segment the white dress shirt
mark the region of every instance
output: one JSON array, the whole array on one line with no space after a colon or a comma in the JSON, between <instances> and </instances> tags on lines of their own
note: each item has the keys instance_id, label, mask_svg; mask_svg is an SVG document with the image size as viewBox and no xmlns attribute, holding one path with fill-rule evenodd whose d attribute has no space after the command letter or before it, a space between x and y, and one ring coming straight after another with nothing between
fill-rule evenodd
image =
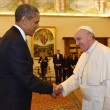
<instances>
[{"instance_id":1,"label":"white dress shirt","mask_svg":"<svg viewBox=\"0 0 110 110\"><path fill-rule=\"evenodd\" d=\"M24 40L26 41L26 38L25 33L18 25L14 24L14 25L20 32Z\"/></svg>"}]
</instances>

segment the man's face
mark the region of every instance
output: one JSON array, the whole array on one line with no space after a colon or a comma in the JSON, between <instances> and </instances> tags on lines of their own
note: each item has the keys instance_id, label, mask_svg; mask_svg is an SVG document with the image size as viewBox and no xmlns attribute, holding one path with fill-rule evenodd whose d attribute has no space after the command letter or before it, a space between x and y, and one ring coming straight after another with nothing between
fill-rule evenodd
<instances>
[{"instance_id":1,"label":"man's face","mask_svg":"<svg viewBox=\"0 0 110 110\"><path fill-rule=\"evenodd\" d=\"M90 33L86 32L88 31L82 30L80 30L76 32L74 36L75 42L76 40L76 45L81 48L83 52L87 51L89 49L90 45Z\"/></svg>"},{"instance_id":2,"label":"man's face","mask_svg":"<svg viewBox=\"0 0 110 110\"><path fill-rule=\"evenodd\" d=\"M57 54L61 53L60 52L60 50L57 50Z\"/></svg>"},{"instance_id":3,"label":"man's face","mask_svg":"<svg viewBox=\"0 0 110 110\"><path fill-rule=\"evenodd\" d=\"M26 18L25 29L25 34L30 36L34 36L32 35L36 32L35 31L39 26L40 17L39 13L36 13L36 16L35 16L30 20Z\"/></svg>"}]
</instances>

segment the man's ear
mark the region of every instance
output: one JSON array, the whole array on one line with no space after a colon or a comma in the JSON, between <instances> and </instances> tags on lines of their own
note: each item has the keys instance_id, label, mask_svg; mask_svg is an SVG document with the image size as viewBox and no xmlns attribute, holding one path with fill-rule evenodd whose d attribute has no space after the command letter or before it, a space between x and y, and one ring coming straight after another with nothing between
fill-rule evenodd
<instances>
[{"instance_id":1,"label":"man's ear","mask_svg":"<svg viewBox=\"0 0 110 110\"><path fill-rule=\"evenodd\" d=\"M89 40L93 39L93 35L91 33L88 35L88 39L91 39Z\"/></svg>"},{"instance_id":2,"label":"man's ear","mask_svg":"<svg viewBox=\"0 0 110 110\"><path fill-rule=\"evenodd\" d=\"M21 20L24 25L26 24L26 20L27 20L26 16L23 16Z\"/></svg>"}]
</instances>

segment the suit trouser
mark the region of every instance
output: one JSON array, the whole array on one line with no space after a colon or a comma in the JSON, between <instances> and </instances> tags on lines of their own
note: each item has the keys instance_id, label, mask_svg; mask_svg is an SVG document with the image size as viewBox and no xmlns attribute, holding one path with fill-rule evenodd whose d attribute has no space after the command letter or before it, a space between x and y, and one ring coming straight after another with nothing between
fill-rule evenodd
<instances>
[{"instance_id":1,"label":"suit trouser","mask_svg":"<svg viewBox=\"0 0 110 110\"><path fill-rule=\"evenodd\" d=\"M55 68L55 72L56 80L56 84L57 84L61 83L62 73L62 68L61 67L59 68Z\"/></svg>"},{"instance_id":2,"label":"suit trouser","mask_svg":"<svg viewBox=\"0 0 110 110\"><path fill-rule=\"evenodd\" d=\"M68 78L68 70L63 69L63 81L67 80L66 79L67 76Z\"/></svg>"},{"instance_id":3,"label":"suit trouser","mask_svg":"<svg viewBox=\"0 0 110 110\"><path fill-rule=\"evenodd\" d=\"M46 76L46 72L47 68L43 67L41 67L41 76L43 80L44 80L44 79Z\"/></svg>"}]
</instances>

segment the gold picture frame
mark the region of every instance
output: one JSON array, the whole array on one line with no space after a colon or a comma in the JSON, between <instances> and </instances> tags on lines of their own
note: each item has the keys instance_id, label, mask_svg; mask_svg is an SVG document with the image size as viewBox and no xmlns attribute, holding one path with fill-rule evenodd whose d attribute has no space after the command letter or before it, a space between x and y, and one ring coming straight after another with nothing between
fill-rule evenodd
<instances>
[{"instance_id":1,"label":"gold picture frame","mask_svg":"<svg viewBox=\"0 0 110 110\"><path fill-rule=\"evenodd\" d=\"M32 42L32 49L33 47L32 51L33 50L32 54L33 52L33 57L34 59L38 59L42 54L48 57L53 57L53 55L55 51L55 42L56 30L55 26L40 26L35 32L32 39L33 39Z\"/></svg>"}]
</instances>

